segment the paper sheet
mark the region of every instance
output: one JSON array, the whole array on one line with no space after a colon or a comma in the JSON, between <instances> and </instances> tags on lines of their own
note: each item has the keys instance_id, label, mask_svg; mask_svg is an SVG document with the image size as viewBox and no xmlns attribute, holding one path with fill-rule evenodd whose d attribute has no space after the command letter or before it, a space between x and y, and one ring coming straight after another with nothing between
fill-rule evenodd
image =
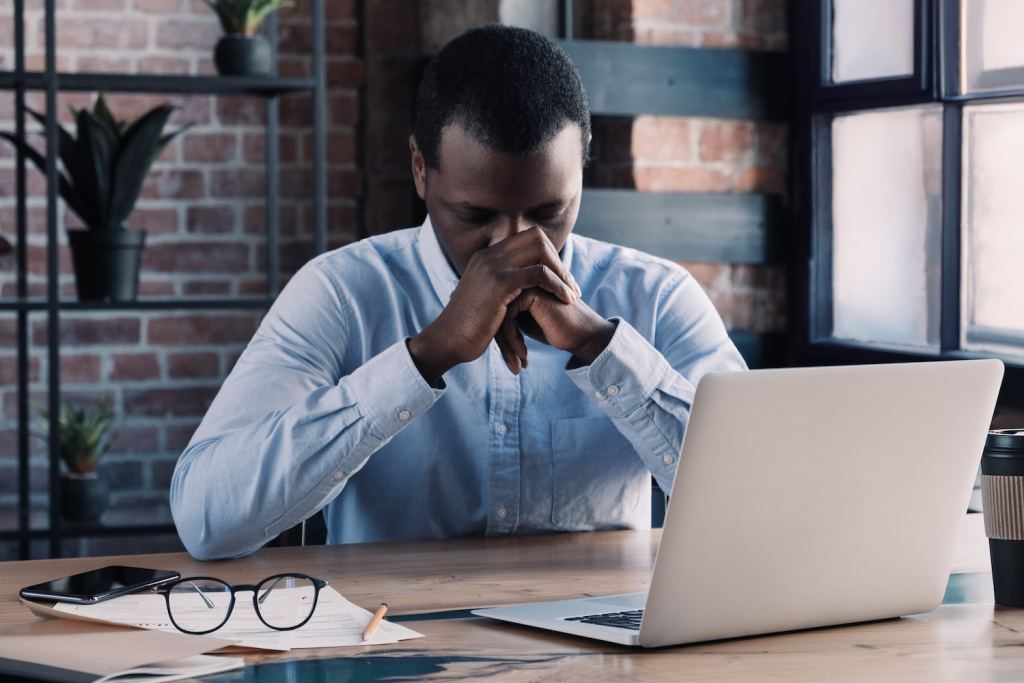
<instances>
[{"instance_id":1,"label":"paper sheet","mask_svg":"<svg viewBox=\"0 0 1024 683\"><path fill-rule=\"evenodd\" d=\"M349 601L330 586L322 590L313 616L302 628L290 631L279 631L271 629L261 622L254 611L249 595L244 593L237 595L235 605L227 624L210 634L218 638L231 641L241 647L285 651L295 648L314 648L396 643L400 640L422 637L420 633L399 625L384 621L369 641L362 641L362 631L373 614ZM164 597L153 593L140 593L117 598L92 605L77 605L59 602L53 607L59 612L143 628L180 633L170 621ZM297 611L302 609L303 588L280 588L281 594L294 596L292 600L278 600L275 607L261 604L261 610L267 617L267 609L280 609L282 604L294 604Z\"/></svg>"}]
</instances>

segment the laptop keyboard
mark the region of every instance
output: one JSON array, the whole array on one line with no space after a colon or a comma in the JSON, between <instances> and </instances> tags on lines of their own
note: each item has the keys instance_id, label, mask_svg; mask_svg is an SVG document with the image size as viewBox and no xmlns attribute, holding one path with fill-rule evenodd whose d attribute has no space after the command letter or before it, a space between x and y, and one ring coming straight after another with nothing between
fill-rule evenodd
<instances>
[{"instance_id":1,"label":"laptop keyboard","mask_svg":"<svg viewBox=\"0 0 1024 683\"><path fill-rule=\"evenodd\" d=\"M626 629L631 630L639 630L643 615L644 609L638 609L619 612L614 612L576 617L568 617L563 619L566 621L575 621L586 624L592 624Z\"/></svg>"}]
</instances>

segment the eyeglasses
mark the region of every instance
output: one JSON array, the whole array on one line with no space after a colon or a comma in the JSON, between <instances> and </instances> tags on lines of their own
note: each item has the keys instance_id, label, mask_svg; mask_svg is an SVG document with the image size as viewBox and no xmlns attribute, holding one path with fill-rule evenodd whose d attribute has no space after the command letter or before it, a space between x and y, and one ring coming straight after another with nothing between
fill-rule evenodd
<instances>
[{"instance_id":1,"label":"eyeglasses","mask_svg":"<svg viewBox=\"0 0 1024 683\"><path fill-rule=\"evenodd\" d=\"M286 573L268 577L256 584L232 585L214 577L188 577L157 587L156 592L164 595L170 620L178 630L189 634L198 635L210 633L222 627L228 620L235 605L235 593L251 591L254 610L262 623L272 629L283 631L296 629L307 623L314 613L320 592L327 585L327 581L297 573Z\"/></svg>"}]
</instances>

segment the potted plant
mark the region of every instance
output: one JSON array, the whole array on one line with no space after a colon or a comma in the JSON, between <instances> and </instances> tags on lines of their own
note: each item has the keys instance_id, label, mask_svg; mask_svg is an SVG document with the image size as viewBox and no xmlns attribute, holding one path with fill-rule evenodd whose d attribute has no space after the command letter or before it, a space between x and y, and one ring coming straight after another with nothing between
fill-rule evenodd
<instances>
[{"instance_id":1,"label":"potted plant","mask_svg":"<svg viewBox=\"0 0 1024 683\"><path fill-rule=\"evenodd\" d=\"M272 53L270 44L264 37L256 34L265 18L272 12L291 5L289 0L203 0L216 13L221 24L224 34L215 46L214 61L220 75L270 75L272 66Z\"/></svg>"},{"instance_id":2,"label":"potted plant","mask_svg":"<svg viewBox=\"0 0 1024 683\"><path fill-rule=\"evenodd\" d=\"M58 425L58 451L66 469L61 481L61 508L63 516L70 521L97 522L109 504L109 486L97 473L97 466L100 459L109 449L114 435L112 431L114 416L110 395L104 397L94 411L77 408L67 401L62 401Z\"/></svg>"},{"instance_id":3,"label":"potted plant","mask_svg":"<svg viewBox=\"0 0 1024 683\"><path fill-rule=\"evenodd\" d=\"M126 230L124 223L134 208L146 176L155 160L170 141L190 126L169 134L162 133L174 107L168 104L155 107L133 121L116 119L101 92L92 109L71 110L76 121L77 137L58 125L60 159L64 169L59 174L59 190L62 198L85 225L86 230L68 230L79 299L83 301L130 301L136 298L140 256L145 240L145 230ZM19 146L42 172L46 172L46 157L11 132L0 132L0 136ZM45 116L28 108L29 113L39 122L45 124Z\"/></svg>"}]
</instances>

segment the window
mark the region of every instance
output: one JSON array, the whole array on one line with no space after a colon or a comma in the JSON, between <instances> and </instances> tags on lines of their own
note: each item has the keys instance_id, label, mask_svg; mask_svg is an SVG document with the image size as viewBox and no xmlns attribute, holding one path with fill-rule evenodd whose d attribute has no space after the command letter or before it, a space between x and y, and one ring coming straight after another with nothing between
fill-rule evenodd
<instances>
[{"instance_id":1,"label":"window","mask_svg":"<svg viewBox=\"0 0 1024 683\"><path fill-rule=\"evenodd\" d=\"M803 57L796 120L796 209L800 230L797 279L807 298L796 303L797 333L802 355L837 362L938 357L997 356L1024 367L1024 150L1024 44L1017 29L1024 21L1022 0L815 0L792 4L795 55Z\"/></svg>"}]
</instances>

